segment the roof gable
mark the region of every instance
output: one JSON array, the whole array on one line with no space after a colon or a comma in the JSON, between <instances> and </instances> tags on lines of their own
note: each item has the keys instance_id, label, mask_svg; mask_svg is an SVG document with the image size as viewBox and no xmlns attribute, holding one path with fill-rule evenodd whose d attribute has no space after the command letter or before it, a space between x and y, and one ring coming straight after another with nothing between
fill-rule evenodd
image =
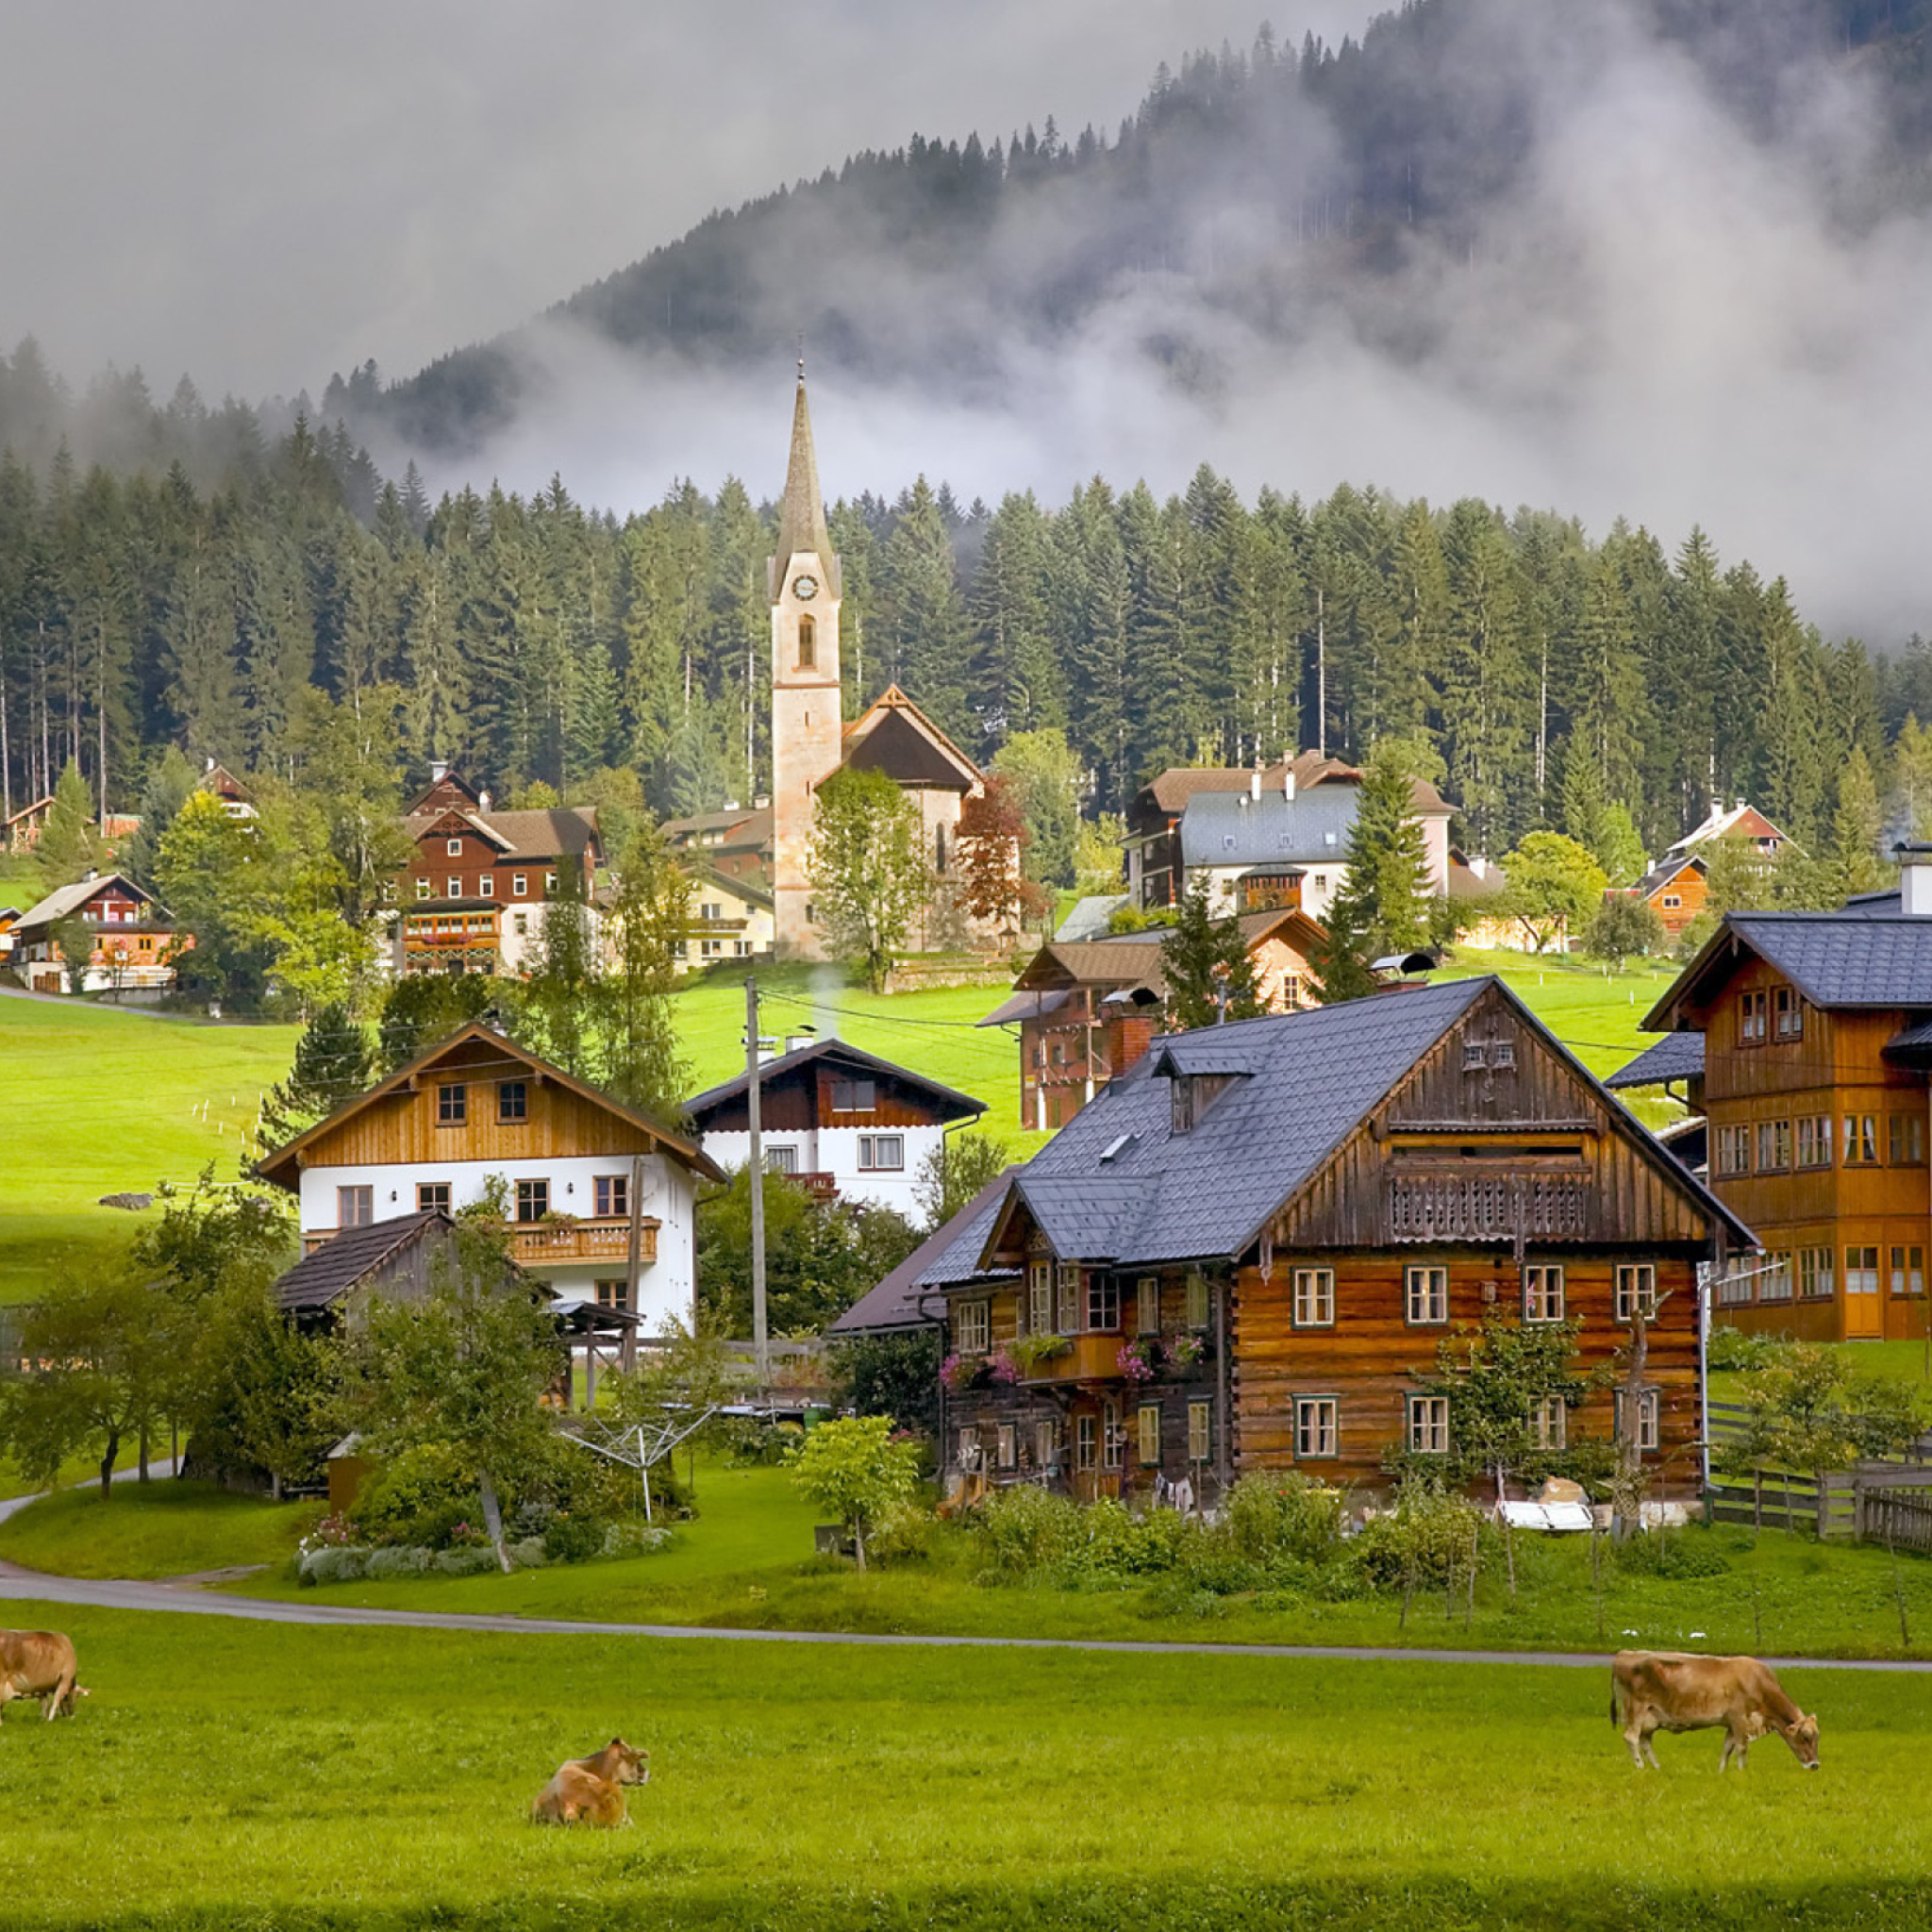
<instances>
[{"instance_id":1,"label":"roof gable","mask_svg":"<svg viewBox=\"0 0 1932 1932\"><path fill-rule=\"evenodd\" d=\"M502 1069L514 1062L650 1139L651 1142L683 1165L716 1180L723 1177L715 1163L693 1142L553 1065L484 1022L473 1022L436 1044L259 1161L256 1170L264 1179L291 1190L299 1184L299 1170L336 1134L365 1113L399 1094L415 1093L425 1074L475 1067L479 1061Z\"/></svg>"},{"instance_id":2,"label":"roof gable","mask_svg":"<svg viewBox=\"0 0 1932 1932\"><path fill-rule=\"evenodd\" d=\"M1668 1031L1698 1024L1696 1016L1723 997L1730 979L1750 958L1759 959L1790 981L1817 1008L1878 1009L1932 1008L1932 919L1859 909L1821 913L1777 912L1729 913L1685 971L1641 1023L1645 1031Z\"/></svg>"},{"instance_id":3,"label":"roof gable","mask_svg":"<svg viewBox=\"0 0 1932 1932\"><path fill-rule=\"evenodd\" d=\"M844 730L841 762L855 769L879 769L897 782L971 791L983 783L983 775L973 760L894 684Z\"/></svg>"},{"instance_id":4,"label":"roof gable","mask_svg":"<svg viewBox=\"0 0 1932 1932\"><path fill-rule=\"evenodd\" d=\"M985 1111L984 1102L837 1039L815 1041L762 1063L758 1070L761 1093L790 1075L800 1075L824 1062L860 1075L887 1077L924 1094L945 1119L974 1118ZM728 1104L746 1095L749 1074L743 1073L688 1100L685 1109L702 1133L708 1117Z\"/></svg>"},{"instance_id":5,"label":"roof gable","mask_svg":"<svg viewBox=\"0 0 1932 1932\"><path fill-rule=\"evenodd\" d=\"M126 875L117 872L85 878L57 889L19 918L14 929L18 932L33 931L77 913L93 900L112 891L150 909L162 918L170 916L156 896Z\"/></svg>"}]
</instances>

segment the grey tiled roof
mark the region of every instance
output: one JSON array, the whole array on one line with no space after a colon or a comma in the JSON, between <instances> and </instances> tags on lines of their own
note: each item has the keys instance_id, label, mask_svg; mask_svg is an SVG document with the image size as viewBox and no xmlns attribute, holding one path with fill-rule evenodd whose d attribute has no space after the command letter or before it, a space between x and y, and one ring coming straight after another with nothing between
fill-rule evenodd
<instances>
[{"instance_id":1,"label":"grey tiled roof","mask_svg":"<svg viewBox=\"0 0 1932 1932\"><path fill-rule=\"evenodd\" d=\"M979 1191L949 1222L937 1230L852 1307L827 1326L827 1334L838 1336L887 1331L937 1324L941 1314L936 1305L929 1312L920 1307L920 1295L933 1285L926 1279L932 1269L957 1248L975 1259L1017 1167L1009 1167Z\"/></svg>"},{"instance_id":2,"label":"grey tiled roof","mask_svg":"<svg viewBox=\"0 0 1932 1932\"><path fill-rule=\"evenodd\" d=\"M1180 836L1183 862L1189 866L1247 866L1346 862L1349 833L1357 814L1359 788L1351 784L1321 785L1288 799L1275 791L1254 800L1246 791L1199 793L1189 801L1181 820Z\"/></svg>"},{"instance_id":3,"label":"grey tiled roof","mask_svg":"<svg viewBox=\"0 0 1932 1932\"><path fill-rule=\"evenodd\" d=\"M1603 1082L1615 1091L1703 1075L1705 1068L1705 1037L1701 1032L1681 1031L1665 1034Z\"/></svg>"},{"instance_id":4,"label":"grey tiled roof","mask_svg":"<svg viewBox=\"0 0 1932 1932\"><path fill-rule=\"evenodd\" d=\"M1494 981L1475 978L1406 992L1228 1024L1164 1041L1098 1095L1016 1176L1013 1184L1060 1256L1132 1266L1239 1253L1263 1224ZM1185 1135L1172 1132L1171 1082L1154 1070L1171 1061L1207 1072L1246 1067ZM978 1258L961 1241L943 1258L940 1278L964 1280Z\"/></svg>"},{"instance_id":5,"label":"grey tiled roof","mask_svg":"<svg viewBox=\"0 0 1932 1932\"><path fill-rule=\"evenodd\" d=\"M1848 913L1732 913L1724 926L1794 983L1813 1005L1823 1008L1932 1008L1932 919L1856 911Z\"/></svg>"},{"instance_id":6,"label":"grey tiled roof","mask_svg":"<svg viewBox=\"0 0 1932 1932\"><path fill-rule=\"evenodd\" d=\"M441 1209L428 1209L340 1231L276 1280L274 1291L279 1307L289 1312L327 1307L406 1247L420 1240L440 1223L446 1229L453 1224Z\"/></svg>"}]
</instances>

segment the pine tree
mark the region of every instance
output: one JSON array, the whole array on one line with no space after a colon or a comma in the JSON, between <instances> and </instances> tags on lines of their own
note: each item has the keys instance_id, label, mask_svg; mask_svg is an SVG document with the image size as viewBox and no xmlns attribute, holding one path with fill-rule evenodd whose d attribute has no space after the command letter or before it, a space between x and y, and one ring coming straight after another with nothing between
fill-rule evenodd
<instances>
[{"instance_id":1,"label":"pine tree","mask_svg":"<svg viewBox=\"0 0 1932 1932\"><path fill-rule=\"evenodd\" d=\"M1874 782L1863 748L1854 745L1840 774L1829 859L1832 874L1830 893L1840 903L1853 895L1875 891L1885 874L1877 853L1882 823Z\"/></svg>"},{"instance_id":2,"label":"pine tree","mask_svg":"<svg viewBox=\"0 0 1932 1932\"><path fill-rule=\"evenodd\" d=\"M319 1008L298 1038L291 1073L264 1096L257 1139L265 1150L282 1146L369 1087L375 1073L375 1055L366 1032L355 1020L347 1004L333 1002Z\"/></svg>"},{"instance_id":3,"label":"pine tree","mask_svg":"<svg viewBox=\"0 0 1932 1932\"><path fill-rule=\"evenodd\" d=\"M639 827L619 854L615 891L606 911L610 938L610 965L596 985L595 1017L601 1086L622 1104L668 1122L681 1118L683 1099L693 1085L691 1064L683 1055L670 1003L676 969L690 927L690 881L676 865L657 828L646 824Z\"/></svg>"},{"instance_id":4,"label":"pine tree","mask_svg":"<svg viewBox=\"0 0 1932 1932\"><path fill-rule=\"evenodd\" d=\"M1329 910L1355 935L1371 958L1421 948L1429 939L1430 885L1422 830L1414 816L1414 768L1401 741L1386 741L1370 755L1358 791L1356 818L1349 836L1347 879Z\"/></svg>"},{"instance_id":5,"label":"pine tree","mask_svg":"<svg viewBox=\"0 0 1932 1932\"><path fill-rule=\"evenodd\" d=\"M1185 1031L1258 1015L1264 1010L1252 959L1241 938L1239 919L1232 915L1217 920L1210 912L1208 881L1201 876L1181 900L1177 918L1162 947L1162 969L1167 986L1166 1023L1171 1031Z\"/></svg>"},{"instance_id":6,"label":"pine tree","mask_svg":"<svg viewBox=\"0 0 1932 1932\"><path fill-rule=\"evenodd\" d=\"M589 1043L586 1031L593 998L596 965L585 870L578 855L567 853L558 857L557 891L545 906L536 965L528 980L524 1019L535 1050L570 1074L588 1072Z\"/></svg>"},{"instance_id":7,"label":"pine tree","mask_svg":"<svg viewBox=\"0 0 1932 1932\"><path fill-rule=\"evenodd\" d=\"M43 893L79 880L101 863L102 850L91 794L76 759L70 758L62 768L53 794L53 801L34 854Z\"/></svg>"}]
</instances>

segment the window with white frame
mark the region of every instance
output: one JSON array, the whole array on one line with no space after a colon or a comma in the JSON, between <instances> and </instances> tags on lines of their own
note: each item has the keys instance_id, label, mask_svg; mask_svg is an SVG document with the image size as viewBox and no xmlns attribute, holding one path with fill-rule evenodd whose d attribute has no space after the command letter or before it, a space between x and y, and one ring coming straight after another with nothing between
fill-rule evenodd
<instances>
[{"instance_id":1,"label":"window with white frame","mask_svg":"<svg viewBox=\"0 0 1932 1932\"><path fill-rule=\"evenodd\" d=\"M1118 1471L1122 1466L1124 1441L1121 1406L1117 1400L1109 1398L1102 1404L1102 1469L1108 1471Z\"/></svg>"},{"instance_id":2,"label":"window with white frame","mask_svg":"<svg viewBox=\"0 0 1932 1932\"><path fill-rule=\"evenodd\" d=\"M1051 1264L1043 1260L1035 1260L1029 1264L1027 1332L1038 1337L1054 1333L1054 1316Z\"/></svg>"},{"instance_id":3,"label":"window with white frame","mask_svg":"<svg viewBox=\"0 0 1932 1932\"><path fill-rule=\"evenodd\" d=\"M1562 1396L1551 1394L1541 1397L1532 1404L1530 1416L1532 1439L1538 1449L1559 1451L1566 1446L1567 1425L1567 1406Z\"/></svg>"},{"instance_id":4,"label":"window with white frame","mask_svg":"<svg viewBox=\"0 0 1932 1932\"><path fill-rule=\"evenodd\" d=\"M1081 1271L1077 1263L1062 1262L1058 1265L1057 1277L1059 1331L1064 1334L1075 1334L1081 1329L1082 1305Z\"/></svg>"},{"instance_id":5,"label":"window with white frame","mask_svg":"<svg viewBox=\"0 0 1932 1932\"><path fill-rule=\"evenodd\" d=\"M1057 1467L1058 1460L1058 1425L1054 1420L1041 1420L1035 1423L1034 1441L1034 1458L1036 1467L1044 1470Z\"/></svg>"},{"instance_id":6,"label":"window with white frame","mask_svg":"<svg viewBox=\"0 0 1932 1932\"><path fill-rule=\"evenodd\" d=\"M1447 1269L1440 1266L1415 1265L1405 1269L1405 1294L1406 1319L1412 1325L1444 1324L1448 1319Z\"/></svg>"},{"instance_id":7,"label":"window with white frame","mask_svg":"<svg viewBox=\"0 0 1932 1932\"><path fill-rule=\"evenodd\" d=\"M431 883L426 877L418 876L414 882L415 895L418 901L426 901L431 898L433 891Z\"/></svg>"},{"instance_id":8,"label":"window with white frame","mask_svg":"<svg viewBox=\"0 0 1932 1932\"><path fill-rule=\"evenodd\" d=\"M544 875L544 885L546 895L555 897L558 888L558 874L553 871L547 871Z\"/></svg>"},{"instance_id":9,"label":"window with white frame","mask_svg":"<svg viewBox=\"0 0 1932 1932\"><path fill-rule=\"evenodd\" d=\"M1334 1278L1332 1268L1297 1268L1292 1273L1292 1322L1298 1327L1332 1326L1335 1320Z\"/></svg>"},{"instance_id":10,"label":"window with white frame","mask_svg":"<svg viewBox=\"0 0 1932 1932\"><path fill-rule=\"evenodd\" d=\"M512 891L514 896L521 897L527 895L527 874L516 873L512 876Z\"/></svg>"},{"instance_id":11,"label":"window with white frame","mask_svg":"<svg viewBox=\"0 0 1932 1932\"><path fill-rule=\"evenodd\" d=\"M762 1150L766 1171L771 1174L792 1174L798 1172L796 1144L789 1143L767 1144Z\"/></svg>"},{"instance_id":12,"label":"window with white frame","mask_svg":"<svg viewBox=\"0 0 1932 1932\"><path fill-rule=\"evenodd\" d=\"M1528 1322L1560 1322L1564 1317L1564 1271L1560 1265L1535 1264L1524 1268L1524 1319Z\"/></svg>"},{"instance_id":13,"label":"window with white frame","mask_svg":"<svg viewBox=\"0 0 1932 1932\"><path fill-rule=\"evenodd\" d=\"M860 1171L890 1172L903 1171L905 1163L904 1138L901 1134L888 1135L862 1135L858 1138Z\"/></svg>"},{"instance_id":14,"label":"window with white frame","mask_svg":"<svg viewBox=\"0 0 1932 1932\"><path fill-rule=\"evenodd\" d=\"M1614 1278L1614 1316L1617 1321L1627 1323L1641 1315L1646 1322L1655 1317L1657 1307L1656 1271L1654 1264L1618 1264Z\"/></svg>"},{"instance_id":15,"label":"window with white frame","mask_svg":"<svg viewBox=\"0 0 1932 1932\"><path fill-rule=\"evenodd\" d=\"M1407 1397L1407 1447L1415 1454L1446 1455L1449 1447L1449 1402L1446 1396L1428 1395Z\"/></svg>"},{"instance_id":16,"label":"window with white frame","mask_svg":"<svg viewBox=\"0 0 1932 1932\"><path fill-rule=\"evenodd\" d=\"M446 856L453 857L460 857L462 852L462 840L458 837L453 837L446 840Z\"/></svg>"},{"instance_id":17,"label":"window with white frame","mask_svg":"<svg viewBox=\"0 0 1932 1932\"><path fill-rule=\"evenodd\" d=\"M1000 1424L997 1432L997 1464L1001 1470L1011 1470L1017 1466L1017 1441L1015 1425L1011 1424Z\"/></svg>"},{"instance_id":18,"label":"window with white frame","mask_svg":"<svg viewBox=\"0 0 1932 1932\"><path fill-rule=\"evenodd\" d=\"M1641 1452L1654 1452L1659 1447L1660 1394L1655 1388L1639 1391L1637 1414L1637 1446ZM1618 1391L1615 1398L1616 1424L1620 1438L1625 1434L1628 1398L1625 1391Z\"/></svg>"},{"instance_id":19,"label":"window with white frame","mask_svg":"<svg viewBox=\"0 0 1932 1932\"><path fill-rule=\"evenodd\" d=\"M1190 1328L1202 1329L1208 1325L1211 1318L1208 1285L1205 1276L1197 1273L1191 1273L1187 1279L1185 1317L1186 1324Z\"/></svg>"},{"instance_id":20,"label":"window with white frame","mask_svg":"<svg viewBox=\"0 0 1932 1932\"><path fill-rule=\"evenodd\" d=\"M1139 1461L1143 1465L1158 1466L1161 1458L1161 1411L1158 1404L1143 1404L1139 1407L1137 1417L1137 1445Z\"/></svg>"},{"instance_id":21,"label":"window with white frame","mask_svg":"<svg viewBox=\"0 0 1932 1932\"><path fill-rule=\"evenodd\" d=\"M980 1460L979 1430L976 1424L960 1427L958 1440L958 1459L959 1469L970 1472L978 1468Z\"/></svg>"},{"instance_id":22,"label":"window with white frame","mask_svg":"<svg viewBox=\"0 0 1932 1932\"><path fill-rule=\"evenodd\" d=\"M459 874L451 874L446 877L446 896L452 898L461 897L462 892L462 880Z\"/></svg>"},{"instance_id":23,"label":"window with white frame","mask_svg":"<svg viewBox=\"0 0 1932 1932\"><path fill-rule=\"evenodd\" d=\"M1207 1400L1193 1400L1188 1406L1188 1459L1193 1463L1206 1463L1211 1452L1211 1403Z\"/></svg>"},{"instance_id":24,"label":"window with white frame","mask_svg":"<svg viewBox=\"0 0 1932 1932\"><path fill-rule=\"evenodd\" d=\"M991 1304L985 1300L959 1303L956 1324L956 1344L960 1353L982 1354L988 1351L990 1344Z\"/></svg>"},{"instance_id":25,"label":"window with white frame","mask_svg":"<svg viewBox=\"0 0 1932 1932\"><path fill-rule=\"evenodd\" d=\"M1160 1326L1159 1301L1159 1280L1158 1276L1139 1276L1136 1285L1136 1309L1137 1334L1145 1335L1158 1333Z\"/></svg>"},{"instance_id":26,"label":"window with white frame","mask_svg":"<svg viewBox=\"0 0 1932 1932\"><path fill-rule=\"evenodd\" d=\"M1294 1403L1295 1453L1298 1459L1329 1458L1339 1455L1339 1399L1333 1395L1296 1396Z\"/></svg>"},{"instance_id":27,"label":"window with white frame","mask_svg":"<svg viewBox=\"0 0 1932 1932\"><path fill-rule=\"evenodd\" d=\"M490 872L483 872L478 878L478 897L491 900L494 895L494 877Z\"/></svg>"}]
</instances>

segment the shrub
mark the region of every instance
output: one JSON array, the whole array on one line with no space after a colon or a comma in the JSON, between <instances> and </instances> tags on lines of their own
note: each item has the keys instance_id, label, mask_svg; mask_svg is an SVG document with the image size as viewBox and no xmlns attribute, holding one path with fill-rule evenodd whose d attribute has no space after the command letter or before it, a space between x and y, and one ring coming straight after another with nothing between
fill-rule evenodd
<instances>
[{"instance_id":1,"label":"shrub","mask_svg":"<svg viewBox=\"0 0 1932 1932\"><path fill-rule=\"evenodd\" d=\"M433 1568L441 1574L458 1576L476 1574L498 1568L494 1553L487 1547L467 1546L444 1550L436 1554L433 1559Z\"/></svg>"},{"instance_id":2,"label":"shrub","mask_svg":"<svg viewBox=\"0 0 1932 1932\"><path fill-rule=\"evenodd\" d=\"M1346 1510L1343 1494L1295 1472L1273 1474L1250 1474L1240 1478L1229 1492L1223 1518L1230 1541L1238 1552L1262 1564L1283 1556L1318 1563L1331 1556L1341 1543Z\"/></svg>"},{"instance_id":3,"label":"shrub","mask_svg":"<svg viewBox=\"0 0 1932 1932\"><path fill-rule=\"evenodd\" d=\"M1445 1585L1452 1575L1465 1574L1473 1546L1477 1544L1484 1524L1481 1512L1464 1498L1416 1480L1405 1480L1398 1492L1394 1508L1370 1519L1349 1549L1354 1563L1375 1590L1391 1591Z\"/></svg>"},{"instance_id":4,"label":"shrub","mask_svg":"<svg viewBox=\"0 0 1932 1932\"><path fill-rule=\"evenodd\" d=\"M1695 1532L1676 1532L1639 1535L1617 1548L1616 1560L1620 1572L1677 1580L1708 1577L1724 1574L1731 1568L1724 1551L1705 1535Z\"/></svg>"},{"instance_id":5,"label":"shrub","mask_svg":"<svg viewBox=\"0 0 1932 1932\"><path fill-rule=\"evenodd\" d=\"M520 1569L531 1569L544 1567L549 1559L541 1538L529 1538L509 1545L508 1552L513 1567Z\"/></svg>"},{"instance_id":6,"label":"shrub","mask_svg":"<svg viewBox=\"0 0 1932 1932\"><path fill-rule=\"evenodd\" d=\"M1707 1344L1707 1364L1712 1372L1754 1372L1770 1366L1787 1346L1780 1339L1773 1336L1750 1333L1722 1324L1711 1328Z\"/></svg>"},{"instance_id":7,"label":"shrub","mask_svg":"<svg viewBox=\"0 0 1932 1932\"><path fill-rule=\"evenodd\" d=\"M783 1461L801 1433L795 1426L766 1423L744 1417L724 1418L717 1424L718 1440L732 1466L774 1466Z\"/></svg>"},{"instance_id":8,"label":"shrub","mask_svg":"<svg viewBox=\"0 0 1932 1932\"><path fill-rule=\"evenodd\" d=\"M541 1533L541 1546L550 1560L562 1563L583 1562L602 1555L605 1547L608 1524L595 1515L557 1513L551 1519Z\"/></svg>"},{"instance_id":9,"label":"shrub","mask_svg":"<svg viewBox=\"0 0 1932 1932\"><path fill-rule=\"evenodd\" d=\"M473 1525L482 1522L476 1488L449 1448L440 1444L425 1444L407 1450L385 1464L357 1501L356 1520L367 1540L379 1543L443 1548L466 1541Z\"/></svg>"},{"instance_id":10,"label":"shrub","mask_svg":"<svg viewBox=\"0 0 1932 1932\"><path fill-rule=\"evenodd\" d=\"M671 1546L676 1540L675 1532L669 1528L629 1522L606 1524L603 1554L608 1557L655 1554Z\"/></svg>"},{"instance_id":11,"label":"shrub","mask_svg":"<svg viewBox=\"0 0 1932 1932\"><path fill-rule=\"evenodd\" d=\"M316 1586L358 1580L364 1575L368 1560L374 1553L366 1547L333 1545L311 1550L302 1557L299 1579L305 1585Z\"/></svg>"},{"instance_id":12,"label":"shrub","mask_svg":"<svg viewBox=\"0 0 1932 1932\"><path fill-rule=\"evenodd\" d=\"M874 1560L889 1563L928 1559L941 1526L929 1510L915 1502L908 1501L888 1507L874 1525L868 1538L868 1555Z\"/></svg>"},{"instance_id":13,"label":"shrub","mask_svg":"<svg viewBox=\"0 0 1932 1932\"><path fill-rule=\"evenodd\" d=\"M364 1574L373 1581L425 1574L430 1568L434 1554L430 1549L419 1547L385 1547L375 1550L369 1557Z\"/></svg>"},{"instance_id":14,"label":"shrub","mask_svg":"<svg viewBox=\"0 0 1932 1932\"><path fill-rule=\"evenodd\" d=\"M1082 1539L1081 1508L1069 1499L1029 1484L1021 1484L994 1492L978 1514L977 1532L987 1568L1008 1577L1028 1575L1061 1564Z\"/></svg>"}]
</instances>

